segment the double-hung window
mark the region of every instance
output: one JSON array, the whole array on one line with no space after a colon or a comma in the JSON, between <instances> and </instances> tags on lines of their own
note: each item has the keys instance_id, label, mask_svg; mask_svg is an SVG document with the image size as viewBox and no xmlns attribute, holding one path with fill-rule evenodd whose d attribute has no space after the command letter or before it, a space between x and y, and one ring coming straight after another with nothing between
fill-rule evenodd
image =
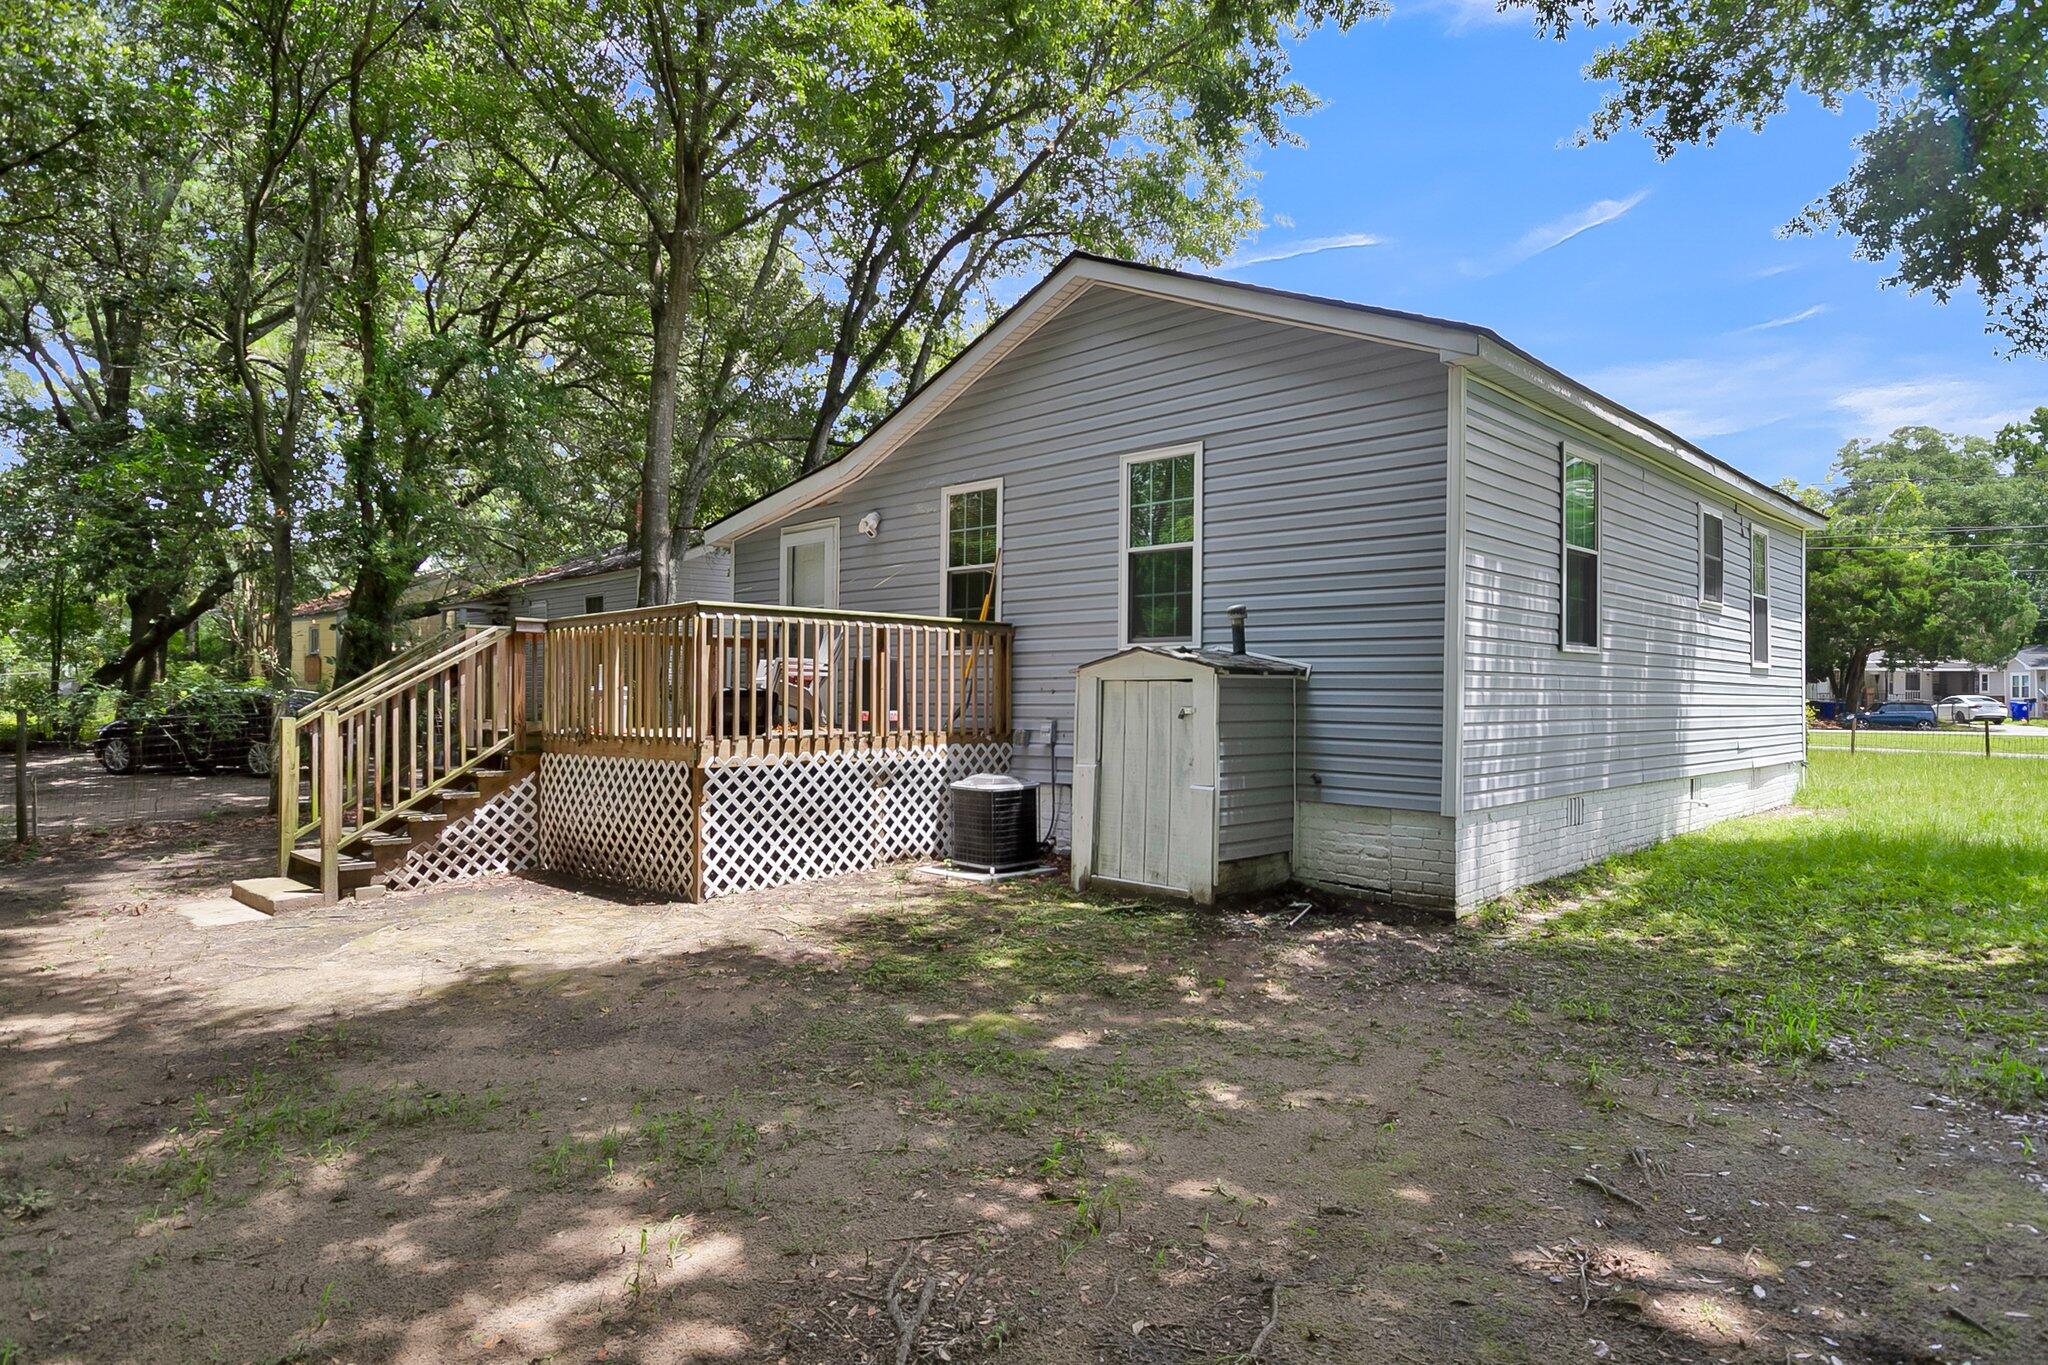
<instances>
[{"instance_id":1,"label":"double-hung window","mask_svg":"<svg viewBox=\"0 0 2048 1365\"><path fill-rule=\"evenodd\" d=\"M1562 527L1563 584L1562 645L1569 649L1598 649L1599 641L1600 538L1599 533L1599 466L1594 460L1563 452Z\"/></svg>"},{"instance_id":2,"label":"double-hung window","mask_svg":"<svg viewBox=\"0 0 2048 1365\"><path fill-rule=\"evenodd\" d=\"M2012 673L2009 678L2009 700L2027 700L2032 698L2032 679L2029 673L2023 671Z\"/></svg>"},{"instance_id":3,"label":"double-hung window","mask_svg":"<svg viewBox=\"0 0 2048 1365\"><path fill-rule=\"evenodd\" d=\"M1750 600L1751 665L1759 667L1769 666L1770 660L1770 612L1768 535L1761 529L1751 531Z\"/></svg>"},{"instance_id":4,"label":"double-hung window","mask_svg":"<svg viewBox=\"0 0 2048 1365\"><path fill-rule=\"evenodd\" d=\"M996 620L1000 618L999 573L1002 495L1001 481L947 488L942 492L943 578L942 613L955 618Z\"/></svg>"},{"instance_id":5,"label":"double-hung window","mask_svg":"<svg viewBox=\"0 0 2048 1365\"><path fill-rule=\"evenodd\" d=\"M1700 576L1700 597L1703 602L1718 605L1724 603L1726 568L1725 522L1720 514L1704 510L1701 515L1700 543L1701 551Z\"/></svg>"},{"instance_id":6,"label":"double-hung window","mask_svg":"<svg viewBox=\"0 0 2048 1365\"><path fill-rule=\"evenodd\" d=\"M1124 460L1122 559L1124 634L1128 643L1192 643L1197 639L1199 606L1199 450L1194 446L1129 457Z\"/></svg>"}]
</instances>

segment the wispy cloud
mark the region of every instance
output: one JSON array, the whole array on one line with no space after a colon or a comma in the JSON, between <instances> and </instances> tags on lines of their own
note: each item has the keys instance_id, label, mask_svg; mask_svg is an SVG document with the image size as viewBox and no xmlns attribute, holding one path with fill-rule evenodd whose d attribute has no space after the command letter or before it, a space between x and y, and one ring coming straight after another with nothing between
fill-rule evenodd
<instances>
[{"instance_id":1,"label":"wispy cloud","mask_svg":"<svg viewBox=\"0 0 2048 1365\"><path fill-rule=\"evenodd\" d=\"M1492 257L1463 263L1466 273L1477 275L1495 274L1549 251L1588 231L1620 219L1648 197L1649 190L1645 189L1621 199L1602 199L1574 212L1531 228L1513 243Z\"/></svg>"},{"instance_id":2,"label":"wispy cloud","mask_svg":"<svg viewBox=\"0 0 2048 1365\"><path fill-rule=\"evenodd\" d=\"M1901 426L1923 425L1962 435L1990 435L2027 415L2032 407L1986 382L1951 375L1863 385L1846 390L1831 400L1830 407L1847 414L1855 429L1852 434L1870 436L1886 434Z\"/></svg>"},{"instance_id":3,"label":"wispy cloud","mask_svg":"<svg viewBox=\"0 0 2048 1365\"><path fill-rule=\"evenodd\" d=\"M1787 423L1810 434L1802 440L1829 442L1882 436L1903 425L1927 425L1958 434L1990 435L2031 409L2023 385L2001 386L1986 381L1913 367L1905 374L1885 375L1877 365L1854 355L1775 347L1619 365L1587 376L1587 383L1687 438L1704 442Z\"/></svg>"},{"instance_id":4,"label":"wispy cloud","mask_svg":"<svg viewBox=\"0 0 2048 1365\"><path fill-rule=\"evenodd\" d=\"M1733 334L1743 334L1767 331L1797 324L1822 314L1828 310L1826 305L1817 304L1791 314L1736 329Z\"/></svg>"},{"instance_id":5,"label":"wispy cloud","mask_svg":"<svg viewBox=\"0 0 2048 1365\"><path fill-rule=\"evenodd\" d=\"M1503 10L1498 0L1420 0L1417 4L1406 7L1414 12L1432 14L1440 17L1445 30L1454 34L1478 27L1530 21L1526 11L1511 9Z\"/></svg>"},{"instance_id":6,"label":"wispy cloud","mask_svg":"<svg viewBox=\"0 0 2048 1365\"><path fill-rule=\"evenodd\" d=\"M1785 262L1762 267L1750 272L1750 279L1766 279L1787 273L1802 268L1802 263L1792 262Z\"/></svg>"},{"instance_id":7,"label":"wispy cloud","mask_svg":"<svg viewBox=\"0 0 2048 1365\"><path fill-rule=\"evenodd\" d=\"M1357 232L1302 240L1266 248L1257 248L1235 255L1225 263L1225 268L1237 267L1286 260L1331 251L1370 247L1383 244L1384 238L1371 233Z\"/></svg>"}]
</instances>

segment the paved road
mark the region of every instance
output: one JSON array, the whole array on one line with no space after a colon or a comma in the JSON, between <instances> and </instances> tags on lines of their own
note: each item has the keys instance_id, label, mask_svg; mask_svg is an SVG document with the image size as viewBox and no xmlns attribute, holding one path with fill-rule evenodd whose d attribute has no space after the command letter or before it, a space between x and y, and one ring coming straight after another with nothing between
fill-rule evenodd
<instances>
[{"instance_id":1,"label":"paved road","mask_svg":"<svg viewBox=\"0 0 2048 1365\"><path fill-rule=\"evenodd\" d=\"M31 752L29 766L37 837L46 840L85 830L155 822L190 820L217 813L263 813L269 805L269 780L233 773L206 775L152 770L120 777L106 772L89 752L41 752ZM0 839L12 839L15 820L14 778L11 755L0 761Z\"/></svg>"}]
</instances>

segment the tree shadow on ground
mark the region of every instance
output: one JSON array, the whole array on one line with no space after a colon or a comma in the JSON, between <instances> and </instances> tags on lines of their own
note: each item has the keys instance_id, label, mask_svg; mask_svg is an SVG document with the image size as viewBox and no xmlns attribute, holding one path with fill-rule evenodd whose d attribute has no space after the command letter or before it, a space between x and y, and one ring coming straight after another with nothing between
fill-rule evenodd
<instances>
[{"instance_id":1,"label":"tree shadow on ground","mask_svg":"<svg viewBox=\"0 0 2048 1365\"><path fill-rule=\"evenodd\" d=\"M1786 1158L1738 1182L1687 1173L1749 1165L1762 1131L1819 1147L1825 1117L1708 1100L1709 1123L1679 1130L1679 1099L1641 1087L1621 1107L1552 1074L1556 1050L1440 968L1444 933L1332 921L1299 933L1027 885L985 894L878 873L688 908L514 880L202 932L178 919L149 888L260 850L213 833L122 889L137 848L79 860L65 889L1 920L0 1181L47 1194L40 1210L0 1225L0 1316L31 1358L693 1359L895 1360L899 1332L887 1300L910 1312L934 1286L918 1350L1036 1360L1194 1360L1245 1352L1272 1316L1274 1358L1578 1356L1597 1338L1622 1359L1658 1350L1679 1359L1817 1345L1828 1330L1878 1356L1942 1314L1906 1297L1926 1274L1968 1276L1950 1260L1965 1225L2018 1273L2031 1263L1997 1225L2010 1178L1987 1167L1914 1176L1926 1233L1905 1212L1890 1129L1850 1112L1825 1163ZM1845 1307L1853 1290L1885 1297L1870 1320ZM1925 1144L1945 1120L1921 1113L1903 1122ZM1640 1210L1574 1178L1590 1169Z\"/></svg>"}]
</instances>

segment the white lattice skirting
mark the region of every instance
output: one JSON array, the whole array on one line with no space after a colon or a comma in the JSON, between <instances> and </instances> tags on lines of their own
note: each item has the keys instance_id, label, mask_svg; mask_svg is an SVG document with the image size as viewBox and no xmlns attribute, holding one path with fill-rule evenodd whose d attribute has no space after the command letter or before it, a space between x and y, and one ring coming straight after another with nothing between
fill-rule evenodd
<instances>
[{"instance_id":1,"label":"white lattice skirting","mask_svg":"<svg viewBox=\"0 0 2048 1365\"><path fill-rule=\"evenodd\" d=\"M569 753L544 753L540 759L538 817L541 865L577 876L688 899L694 898L691 851L693 834L689 765L682 762Z\"/></svg>"},{"instance_id":2,"label":"white lattice skirting","mask_svg":"<svg viewBox=\"0 0 2048 1365\"><path fill-rule=\"evenodd\" d=\"M856 754L829 754L740 761L707 768L704 785L703 899L835 875L905 858L935 856L946 846L949 821L948 784L972 773L1007 771L1010 746L997 742Z\"/></svg>"},{"instance_id":3,"label":"white lattice skirting","mask_svg":"<svg viewBox=\"0 0 2048 1365\"><path fill-rule=\"evenodd\" d=\"M435 841L415 846L383 878L392 890L405 890L526 870L539 864L540 852L536 818L536 780L530 774L515 781L489 800L479 804L465 819L448 827Z\"/></svg>"},{"instance_id":4,"label":"white lattice skirting","mask_svg":"<svg viewBox=\"0 0 2048 1365\"><path fill-rule=\"evenodd\" d=\"M858 754L809 755L737 761L706 768L703 781L703 887L692 887L690 767L682 762L573 754L543 754L539 776L538 828L541 865L569 874L697 900L851 872L906 858L934 856L944 850L949 832L948 784L972 773L1007 771L1010 755L1007 744L983 743Z\"/></svg>"}]
</instances>

